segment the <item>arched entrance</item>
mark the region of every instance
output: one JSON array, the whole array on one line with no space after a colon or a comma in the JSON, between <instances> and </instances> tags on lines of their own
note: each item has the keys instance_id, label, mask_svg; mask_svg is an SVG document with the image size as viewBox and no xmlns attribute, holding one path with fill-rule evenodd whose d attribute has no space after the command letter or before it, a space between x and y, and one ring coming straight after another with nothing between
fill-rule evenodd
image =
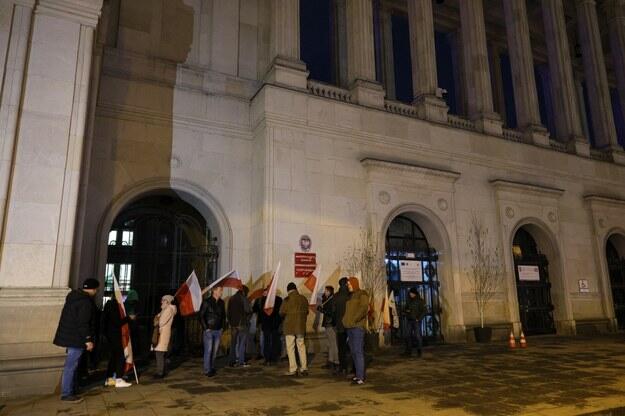
<instances>
[{"instance_id":1,"label":"arched entrance","mask_svg":"<svg viewBox=\"0 0 625 416\"><path fill-rule=\"evenodd\" d=\"M409 295L408 292L410 288L417 287L428 308L428 313L422 321L421 328L424 341L429 342L441 341L442 336L441 329L440 286L438 275L438 254L435 248L431 247L425 234L418 224L405 213L394 218L388 227L386 234L386 249L385 258L387 269L388 288L393 291L398 312L402 309ZM392 341L399 342L403 337L404 322L401 322L400 327L392 330Z\"/></svg>"},{"instance_id":2,"label":"arched entrance","mask_svg":"<svg viewBox=\"0 0 625 416\"><path fill-rule=\"evenodd\" d=\"M554 317L554 308L551 296L551 283L549 273L549 260L542 247L537 243L536 226L526 225L517 230L514 236L512 248L520 318L522 329L526 335L556 333L556 327Z\"/></svg>"},{"instance_id":3,"label":"arched entrance","mask_svg":"<svg viewBox=\"0 0 625 416\"><path fill-rule=\"evenodd\" d=\"M606 245L606 256L610 281L610 285L612 293L612 298L615 316L617 323L619 329L625 329L625 236L621 234L613 234L608 239Z\"/></svg>"},{"instance_id":4,"label":"arched entrance","mask_svg":"<svg viewBox=\"0 0 625 416\"><path fill-rule=\"evenodd\" d=\"M151 332L152 319L160 308L160 297L166 294L173 294L194 269L202 286L206 285L216 277L217 270L218 248L217 241L205 218L192 206L183 200L172 191L163 191L156 194L151 194L135 200L127 205L115 218L108 234L108 247L105 271L104 302L112 296L112 275L116 276L124 293L132 289L137 292L139 299L136 310L138 318L133 342L139 356L149 351L149 336ZM174 346L178 348L184 346L193 347L201 341L191 320L186 325L178 324L179 332Z\"/></svg>"}]
</instances>

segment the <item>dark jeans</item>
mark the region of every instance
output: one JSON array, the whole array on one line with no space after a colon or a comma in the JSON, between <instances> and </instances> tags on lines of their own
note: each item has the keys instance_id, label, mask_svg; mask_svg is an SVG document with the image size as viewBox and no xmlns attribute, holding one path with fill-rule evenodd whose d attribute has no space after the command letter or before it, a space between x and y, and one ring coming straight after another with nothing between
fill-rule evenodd
<instances>
[{"instance_id":1,"label":"dark jeans","mask_svg":"<svg viewBox=\"0 0 625 416\"><path fill-rule=\"evenodd\" d=\"M345 331L339 332L337 331L336 335L339 359L339 366L341 370L347 370L348 366L347 359L347 334Z\"/></svg>"},{"instance_id":2,"label":"dark jeans","mask_svg":"<svg viewBox=\"0 0 625 416\"><path fill-rule=\"evenodd\" d=\"M222 331L220 330L211 330L209 329L204 331L203 337L204 351L203 359L204 369L204 373L208 374L215 369L214 361L219 347Z\"/></svg>"},{"instance_id":3,"label":"dark jeans","mask_svg":"<svg viewBox=\"0 0 625 416\"><path fill-rule=\"evenodd\" d=\"M155 352L156 360L156 374L160 376L164 376L166 373L166 352L162 351L157 351Z\"/></svg>"},{"instance_id":4,"label":"dark jeans","mask_svg":"<svg viewBox=\"0 0 625 416\"><path fill-rule=\"evenodd\" d=\"M406 353L410 355L415 339L417 342L417 350L420 355L421 353L422 345L422 341L421 328L420 321L416 320L407 320L406 322L405 345L406 343Z\"/></svg>"},{"instance_id":5,"label":"dark jeans","mask_svg":"<svg viewBox=\"0 0 625 416\"><path fill-rule=\"evenodd\" d=\"M62 397L70 396L75 393L76 383L75 377L77 368L81 357L85 349L83 348L77 348L69 347L67 350L67 354L62 375Z\"/></svg>"},{"instance_id":6,"label":"dark jeans","mask_svg":"<svg viewBox=\"0 0 625 416\"><path fill-rule=\"evenodd\" d=\"M245 327L232 327L231 332L230 359L230 363L238 363L240 364L245 362L245 355L247 343L249 332L249 328Z\"/></svg>"},{"instance_id":7,"label":"dark jeans","mask_svg":"<svg viewBox=\"0 0 625 416\"><path fill-rule=\"evenodd\" d=\"M280 337L280 333L278 329L274 329L270 330L262 330L263 337L262 338L264 344L263 349L265 361L270 362L277 362L280 356L281 350L282 345Z\"/></svg>"},{"instance_id":8,"label":"dark jeans","mask_svg":"<svg viewBox=\"0 0 625 416\"><path fill-rule=\"evenodd\" d=\"M364 342L365 332L364 328L355 327L347 329L347 335L355 369L355 377L361 380L365 380L366 377L364 349Z\"/></svg>"},{"instance_id":9,"label":"dark jeans","mask_svg":"<svg viewBox=\"0 0 625 416\"><path fill-rule=\"evenodd\" d=\"M124 365L125 359L123 349L121 342L121 335L119 335L119 338L108 339L109 343L109 358L106 377L113 377L120 378L124 375Z\"/></svg>"}]
</instances>

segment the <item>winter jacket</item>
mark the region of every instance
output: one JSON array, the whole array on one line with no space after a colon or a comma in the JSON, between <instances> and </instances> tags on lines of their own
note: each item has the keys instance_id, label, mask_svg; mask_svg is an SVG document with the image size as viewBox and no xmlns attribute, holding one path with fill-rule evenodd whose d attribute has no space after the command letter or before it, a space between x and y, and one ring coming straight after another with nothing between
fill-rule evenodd
<instances>
[{"instance_id":1,"label":"winter jacket","mask_svg":"<svg viewBox=\"0 0 625 416\"><path fill-rule=\"evenodd\" d=\"M335 314L334 312L335 320L335 327L337 332L345 332L345 328L343 325L343 318L345 313L346 303L349 298L349 291L347 286L341 286L338 291L334 296L334 304Z\"/></svg>"},{"instance_id":2,"label":"winter jacket","mask_svg":"<svg viewBox=\"0 0 625 416\"><path fill-rule=\"evenodd\" d=\"M231 297L228 303L227 310L227 316L230 326L235 327L241 327L245 328L250 326L250 320L252 312L250 302L241 289L236 294Z\"/></svg>"},{"instance_id":3,"label":"winter jacket","mask_svg":"<svg viewBox=\"0 0 625 416\"><path fill-rule=\"evenodd\" d=\"M128 317L121 318L121 314L117 300L112 297L105 305L102 315L102 323L101 328L102 332L110 342L116 341L121 343L121 329L124 324L130 322Z\"/></svg>"},{"instance_id":4,"label":"winter jacket","mask_svg":"<svg viewBox=\"0 0 625 416\"><path fill-rule=\"evenodd\" d=\"M306 331L306 322L309 309L308 300L295 289L289 292L287 297L283 301L279 311L280 316L284 317L283 326L283 333L286 335L304 335Z\"/></svg>"},{"instance_id":5,"label":"winter jacket","mask_svg":"<svg viewBox=\"0 0 625 416\"><path fill-rule=\"evenodd\" d=\"M405 317L409 320L413 321L417 321L421 320L426 313L426 307L425 303L418 294L414 299L409 296L404 307L402 311Z\"/></svg>"},{"instance_id":6,"label":"winter jacket","mask_svg":"<svg viewBox=\"0 0 625 416\"><path fill-rule=\"evenodd\" d=\"M366 329L367 316L369 307L369 297L366 291L359 289L351 293L348 301L346 302L345 313L342 321L343 325L346 329L353 328L361 328Z\"/></svg>"},{"instance_id":7,"label":"winter jacket","mask_svg":"<svg viewBox=\"0 0 625 416\"><path fill-rule=\"evenodd\" d=\"M323 327L332 327L336 326L336 317L335 319L336 312L336 308L334 295L331 295L329 299L325 299L325 295L322 299L322 305L319 306L318 309L323 315L322 324Z\"/></svg>"},{"instance_id":8,"label":"winter jacket","mask_svg":"<svg viewBox=\"0 0 625 416\"><path fill-rule=\"evenodd\" d=\"M254 305L254 311L257 315L258 319L258 324L262 330L267 332L274 331L278 330L282 321L282 319L279 313L283 302L282 298L276 295L275 300L274 307L271 314L267 315L264 310L264 305L267 297L263 297L257 300Z\"/></svg>"},{"instance_id":9,"label":"winter jacket","mask_svg":"<svg viewBox=\"0 0 625 416\"><path fill-rule=\"evenodd\" d=\"M201 326L205 330L209 329L212 330L220 330L225 328L226 322L226 315L225 304L222 299L216 299L212 296L210 296L203 300L199 314Z\"/></svg>"},{"instance_id":10,"label":"winter jacket","mask_svg":"<svg viewBox=\"0 0 625 416\"><path fill-rule=\"evenodd\" d=\"M94 342L95 336L95 331L96 307L92 297L81 289L74 289L66 297L53 343L58 346L67 348L71 347L76 348L85 348L87 342Z\"/></svg>"},{"instance_id":11,"label":"winter jacket","mask_svg":"<svg viewBox=\"0 0 625 416\"><path fill-rule=\"evenodd\" d=\"M171 329L177 310L176 306L171 304L164 307L158 315L157 314L154 321L154 325L158 325L159 329L159 335L158 342L154 350L158 352L168 352L171 336Z\"/></svg>"}]
</instances>

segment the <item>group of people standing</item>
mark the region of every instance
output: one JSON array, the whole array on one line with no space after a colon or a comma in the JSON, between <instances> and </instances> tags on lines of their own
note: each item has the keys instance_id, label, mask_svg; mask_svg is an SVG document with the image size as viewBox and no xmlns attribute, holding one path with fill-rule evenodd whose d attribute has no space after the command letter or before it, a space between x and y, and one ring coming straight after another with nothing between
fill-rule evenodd
<instances>
[{"instance_id":1,"label":"group of people standing","mask_svg":"<svg viewBox=\"0 0 625 416\"><path fill-rule=\"evenodd\" d=\"M257 319L256 325L260 332L260 351L267 366L275 365L280 359L284 337L289 366L286 376L308 376L308 366L305 340L307 319L310 309L308 299L300 294L294 282L287 284L287 295L284 299L276 295L273 308L265 309L269 289L264 289L262 297L252 302L248 299L248 287L242 286L229 300L227 306L223 299L223 287L214 287L202 303L199 313L199 319L203 332L203 372L208 378L216 375L215 361L224 330L229 326L231 334L229 360L230 367L247 367L246 352L253 316ZM328 343L328 361L323 367L332 370L335 375L346 375L353 371L352 384L361 385L366 382L366 368L364 348L370 301L368 293L360 287L358 279L354 277L342 277L336 293L333 286L326 286L318 310L323 316L322 323ZM53 343L68 350L62 377L62 400L77 402L82 400L76 395L76 370L82 354L94 348L97 310L93 300L99 288L97 279L86 279L80 289L72 290L67 296ZM106 303L103 313L103 334L109 347L109 358L105 386L126 387L131 385L122 378L124 371L124 348L122 344L122 326L133 322L136 317L133 313L124 314L114 297ZM166 354L170 347L172 323L177 312L173 295L164 295L161 300L161 310L154 318L152 345L156 358L156 378L163 378L166 373ZM412 288L402 312L405 318L406 354L410 354L415 340L421 357L421 339L420 322L427 309L416 288Z\"/></svg>"}]
</instances>

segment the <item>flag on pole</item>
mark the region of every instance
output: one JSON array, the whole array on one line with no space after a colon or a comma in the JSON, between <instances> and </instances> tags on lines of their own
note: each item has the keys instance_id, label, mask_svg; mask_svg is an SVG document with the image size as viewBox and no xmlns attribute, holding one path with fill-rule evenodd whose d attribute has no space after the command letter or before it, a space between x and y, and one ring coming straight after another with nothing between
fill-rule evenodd
<instances>
[{"instance_id":1,"label":"flag on pole","mask_svg":"<svg viewBox=\"0 0 625 416\"><path fill-rule=\"evenodd\" d=\"M257 299L262 297L265 287L267 287L266 281L271 279L271 272L265 272L252 284L249 286L249 293L248 298L250 302L254 302Z\"/></svg>"},{"instance_id":2,"label":"flag on pole","mask_svg":"<svg viewBox=\"0 0 625 416\"><path fill-rule=\"evenodd\" d=\"M280 267L281 263L279 262L274 273L272 277L264 307L264 311L267 315L271 315L273 311L275 304L275 300L278 282L279 280L279 275Z\"/></svg>"},{"instance_id":3,"label":"flag on pole","mask_svg":"<svg viewBox=\"0 0 625 416\"><path fill-rule=\"evenodd\" d=\"M383 298L382 307L382 311L381 309L383 319L382 321L384 331L390 330L391 326L390 303L388 292L385 289L385 297Z\"/></svg>"},{"instance_id":4,"label":"flag on pole","mask_svg":"<svg viewBox=\"0 0 625 416\"><path fill-rule=\"evenodd\" d=\"M309 307L313 312L316 311L317 302L317 298L319 290L320 284L320 269L322 268L318 264L315 269L311 275L307 279L304 285L311 290L311 295L309 301Z\"/></svg>"},{"instance_id":5,"label":"flag on pole","mask_svg":"<svg viewBox=\"0 0 625 416\"><path fill-rule=\"evenodd\" d=\"M208 286L202 290L202 294L204 294L210 290L215 287L226 287L238 289L241 289L243 285L238 273L235 269L230 271L216 280Z\"/></svg>"},{"instance_id":6,"label":"flag on pole","mask_svg":"<svg viewBox=\"0 0 625 416\"><path fill-rule=\"evenodd\" d=\"M189 316L197 313L200 309L202 301L202 291L198 280L194 270L178 290L174 296L178 303L181 316Z\"/></svg>"},{"instance_id":7,"label":"flag on pole","mask_svg":"<svg viewBox=\"0 0 625 416\"><path fill-rule=\"evenodd\" d=\"M389 295L389 304L390 312L392 315L392 326L397 329L400 325L399 316L397 312L397 310L395 298L393 291L391 291Z\"/></svg>"},{"instance_id":8,"label":"flag on pole","mask_svg":"<svg viewBox=\"0 0 625 416\"><path fill-rule=\"evenodd\" d=\"M122 341L122 345L125 359L124 372L125 373L134 368L134 361L133 357L129 326L128 323L124 323L121 328ZM121 289L115 276L113 276L114 290L114 295L119 307L120 319L125 319L126 315ZM117 376L121 378L121 375ZM137 379L136 373L135 376Z\"/></svg>"}]
</instances>

